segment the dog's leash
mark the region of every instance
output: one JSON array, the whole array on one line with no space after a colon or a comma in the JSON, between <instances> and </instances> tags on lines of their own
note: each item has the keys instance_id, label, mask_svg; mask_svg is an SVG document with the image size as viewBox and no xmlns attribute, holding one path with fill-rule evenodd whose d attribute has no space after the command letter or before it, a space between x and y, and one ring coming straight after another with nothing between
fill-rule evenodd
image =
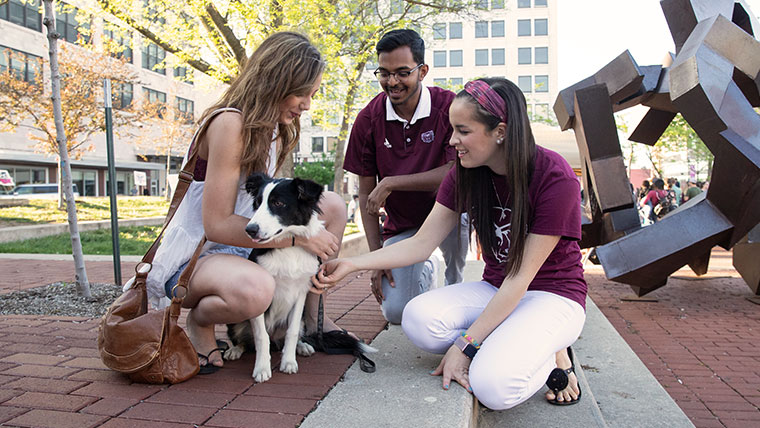
<instances>
[{"instance_id":1,"label":"dog's leash","mask_svg":"<svg viewBox=\"0 0 760 428\"><path fill-rule=\"evenodd\" d=\"M317 327L317 341L320 348L327 354L333 355L344 354L352 354L359 359L360 368L363 372L370 373L374 373L376 370L376 364L358 349L338 348L330 348L325 345L323 333L324 311L323 294L320 294L319 297ZM320 265L322 264L322 260L318 258ZM348 334L345 330L343 334Z\"/></svg>"}]
</instances>

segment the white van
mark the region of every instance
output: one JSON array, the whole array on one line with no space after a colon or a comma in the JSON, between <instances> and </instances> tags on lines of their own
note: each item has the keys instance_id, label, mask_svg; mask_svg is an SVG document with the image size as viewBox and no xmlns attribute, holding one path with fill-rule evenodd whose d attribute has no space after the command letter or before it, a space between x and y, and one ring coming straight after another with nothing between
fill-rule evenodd
<instances>
[{"instance_id":1,"label":"white van","mask_svg":"<svg viewBox=\"0 0 760 428\"><path fill-rule=\"evenodd\" d=\"M30 199L42 199L57 198L58 194L58 184L53 183L51 184L22 184L13 189L12 194L13 196L22 197ZM79 197L80 195L76 184L73 184L74 197Z\"/></svg>"}]
</instances>

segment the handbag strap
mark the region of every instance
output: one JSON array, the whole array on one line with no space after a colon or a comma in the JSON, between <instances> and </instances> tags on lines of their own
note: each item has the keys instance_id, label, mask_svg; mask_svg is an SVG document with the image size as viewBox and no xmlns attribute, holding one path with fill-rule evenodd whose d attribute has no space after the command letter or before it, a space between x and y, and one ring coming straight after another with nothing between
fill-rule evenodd
<instances>
[{"instance_id":1,"label":"handbag strap","mask_svg":"<svg viewBox=\"0 0 760 428\"><path fill-rule=\"evenodd\" d=\"M143 257L141 262L135 268L136 273L139 274L145 264L150 265L154 258L164 233L185 195L192 181L196 162L198 157L197 150L193 153L193 149L199 137L206 129L212 118L223 112L232 111L240 113L239 109L228 107L218 109L214 111L200 124L193 137L189 149L188 158L178 177L178 182L164 223L161 231ZM149 270L144 272L146 276Z\"/></svg>"},{"instance_id":2,"label":"handbag strap","mask_svg":"<svg viewBox=\"0 0 760 428\"><path fill-rule=\"evenodd\" d=\"M179 299L183 299L189 289L189 281L195 266L197 262L202 251L203 247L207 241L206 235L204 235L197 246L195 251L188 263L186 267L180 276L178 282L172 289L171 295L174 296L173 300L178 298L175 290L179 287L183 287L185 290L185 294L181 297Z\"/></svg>"}]
</instances>

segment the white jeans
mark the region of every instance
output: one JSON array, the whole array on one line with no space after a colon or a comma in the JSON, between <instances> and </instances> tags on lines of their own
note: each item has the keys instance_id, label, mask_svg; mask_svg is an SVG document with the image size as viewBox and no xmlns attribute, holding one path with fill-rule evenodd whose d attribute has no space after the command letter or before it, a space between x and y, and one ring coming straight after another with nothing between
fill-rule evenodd
<instances>
[{"instance_id":1,"label":"white jeans","mask_svg":"<svg viewBox=\"0 0 760 428\"><path fill-rule=\"evenodd\" d=\"M552 293L540 291L527 291L511 314L485 339L470 365L469 379L474 395L487 407L496 410L508 409L521 403L540 390L547 380L551 371L556 368L555 353L571 345L580 335L585 319L585 310L576 302ZM403 314L402 327L406 335L415 345L428 352L442 354L448 350L456 338L475 321L498 290L485 281L458 284L433 290L415 297L406 307Z\"/></svg>"}]
</instances>

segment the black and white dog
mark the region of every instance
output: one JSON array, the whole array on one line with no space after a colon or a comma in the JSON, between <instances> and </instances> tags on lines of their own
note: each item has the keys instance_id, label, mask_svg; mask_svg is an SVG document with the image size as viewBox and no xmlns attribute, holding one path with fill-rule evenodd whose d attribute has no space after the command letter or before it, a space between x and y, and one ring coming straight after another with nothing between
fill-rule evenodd
<instances>
[{"instance_id":1,"label":"black and white dog","mask_svg":"<svg viewBox=\"0 0 760 428\"><path fill-rule=\"evenodd\" d=\"M320 263L318 258L298 245L276 249L253 249L249 258L268 271L275 278L275 293L272 301L265 313L247 322L228 325L228 334L234 346L227 350L224 355L227 360L239 359L244 351L256 349L264 352L257 352L252 376L258 382L265 382L271 378L270 340L278 345L283 339L280 371L291 374L299 371L295 355L309 356L316 352L313 345L301 340L304 333L302 317L307 294L311 285L310 278L316 273ZM278 239L299 236L310 238L324 229L323 222L317 218L320 213L319 202L322 195L322 186L310 180L294 179L273 179L264 174L256 173L247 178L245 190L253 196L254 213L245 230L253 240L263 243ZM377 351L346 334L343 334L341 347L349 346L362 352L372 352ZM345 344L346 337L351 343Z\"/></svg>"}]
</instances>

